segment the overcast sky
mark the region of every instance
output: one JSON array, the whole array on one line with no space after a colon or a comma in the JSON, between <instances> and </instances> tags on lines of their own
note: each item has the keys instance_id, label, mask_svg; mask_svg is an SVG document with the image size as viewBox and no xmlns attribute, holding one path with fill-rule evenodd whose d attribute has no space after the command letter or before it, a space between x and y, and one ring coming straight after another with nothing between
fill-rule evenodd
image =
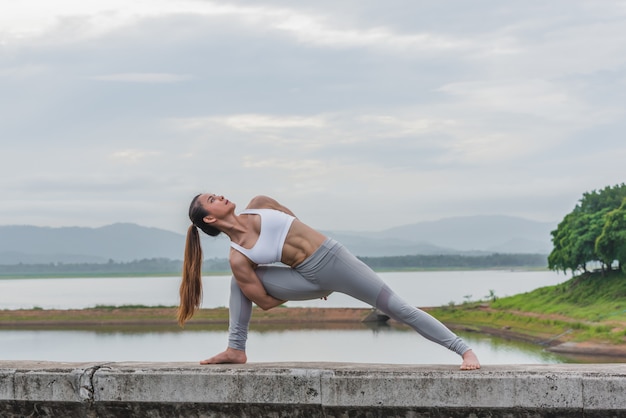
<instances>
[{"instance_id":1,"label":"overcast sky","mask_svg":"<svg viewBox=\"0 0 626 418\"><path fill-rule=\"evenodd\" d=\"M254 194L269 194L293 210L305 222L324 230L380 230L400 225L455 216L501 214L557 223L572 209L584 192L626 182L626 2L597 0L525 1L325 1L66 0L0 0L0 225L85 226L97 227L121 221L185 232L189 200L197 193L208 191L225 195L243 209Z\"/></svg>"}]
</instances>

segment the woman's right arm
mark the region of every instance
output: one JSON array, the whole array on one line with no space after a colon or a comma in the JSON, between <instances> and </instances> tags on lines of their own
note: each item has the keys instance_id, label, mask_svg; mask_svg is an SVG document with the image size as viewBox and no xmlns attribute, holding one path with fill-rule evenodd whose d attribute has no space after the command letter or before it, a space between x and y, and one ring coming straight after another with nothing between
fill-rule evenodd
<instances>
[{"instance_id":1,"label":"woman's right arm","mask_svg":"<svg viewBox=\"0 0 626 418\"><path fill-rule=\"evenodd\" d=\"M263 286L261 281L258 277L252 266L247 258L237 251L231 250L230 261L231 269L239 287L246 297L253 302L263 310L268 310L286 302L287 301L277 299L268 294Z\"/></svg>"}]
</instances>

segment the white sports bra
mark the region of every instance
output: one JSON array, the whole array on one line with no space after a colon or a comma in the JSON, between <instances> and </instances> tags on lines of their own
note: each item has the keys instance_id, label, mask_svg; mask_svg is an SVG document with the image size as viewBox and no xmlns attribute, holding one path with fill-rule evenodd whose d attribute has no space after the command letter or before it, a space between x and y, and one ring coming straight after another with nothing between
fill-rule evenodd
<instances>
[{"instance_id":1,"label":"white sports bra","mask_svg":"<svg viewBox=\"0 0 626 418\"><path fill-rule=\"evenodd\" d=\"M253 248L247 249L231 241L231 247L240 252L256 264L269 264L280 261L282 257L282 252L285 240L291 225L295 218L292 216L280 211L272 209L248 209L241 212L241 214L255 214L261 216L261 227L259 237Z\"/></svg>"}]
</instances>

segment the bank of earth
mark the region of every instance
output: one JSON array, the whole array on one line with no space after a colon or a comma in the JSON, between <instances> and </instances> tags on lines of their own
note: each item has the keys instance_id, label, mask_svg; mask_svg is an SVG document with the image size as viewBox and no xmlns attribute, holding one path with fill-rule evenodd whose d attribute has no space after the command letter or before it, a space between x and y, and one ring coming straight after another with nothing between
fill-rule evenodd
<instances>
[{"instance_id":1,"label":"bank of earth","mask_svg":"<svg viewBox=\"0 0 626 418\"><path fill-rule=\"evenodd\" d=\"M497 310L486 304L468 304L463 306L439 308L425 308L453 330L475 332L543 345L547 350L563 353L613 357L617 361L626 361L626 348L624 344L599 336L584 335L579 320L561 315L539 314L528 312ZM90 329L128 331L163 329L183 331L175 322L176 307L101 307L92 309L70 310L0 310L0 329ZM373 313L373 309L353 308L295 308L279 307L266 312L255 307L250 328L256 330L297 329L356 329L363 326L363 320ZM226 330L228 326L228 310L224 308L201 309L187 325L185 329ZM612 326L624 330L626 322L614 321ZM390 319L388 324L395 327L406 327Z\"/></svg>"}]
</instances>

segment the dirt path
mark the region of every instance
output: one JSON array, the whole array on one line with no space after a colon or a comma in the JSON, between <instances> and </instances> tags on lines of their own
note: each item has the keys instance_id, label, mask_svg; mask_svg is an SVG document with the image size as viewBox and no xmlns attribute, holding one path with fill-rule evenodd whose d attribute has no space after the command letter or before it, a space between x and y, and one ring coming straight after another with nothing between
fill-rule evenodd
<instances>
[{"instance_id":1,"label":"dirt path","mask_svg":"<svg viewBox=\"0 0 626 418\"><path fill-rule=\"evenodd\" d=\"M87 325L130 325L134 324L149 325L176 325L176 308L96 308L94 309L68 310L0 310L0 328L33 327ZM265 312L255 307L251 323L256 324L283 324L360 323L370 313L372 309L350 308L291 308L279 307ZM228 324L228 310L224 308L199 310L188 324Z\"/></svg>"}]
</instances>

